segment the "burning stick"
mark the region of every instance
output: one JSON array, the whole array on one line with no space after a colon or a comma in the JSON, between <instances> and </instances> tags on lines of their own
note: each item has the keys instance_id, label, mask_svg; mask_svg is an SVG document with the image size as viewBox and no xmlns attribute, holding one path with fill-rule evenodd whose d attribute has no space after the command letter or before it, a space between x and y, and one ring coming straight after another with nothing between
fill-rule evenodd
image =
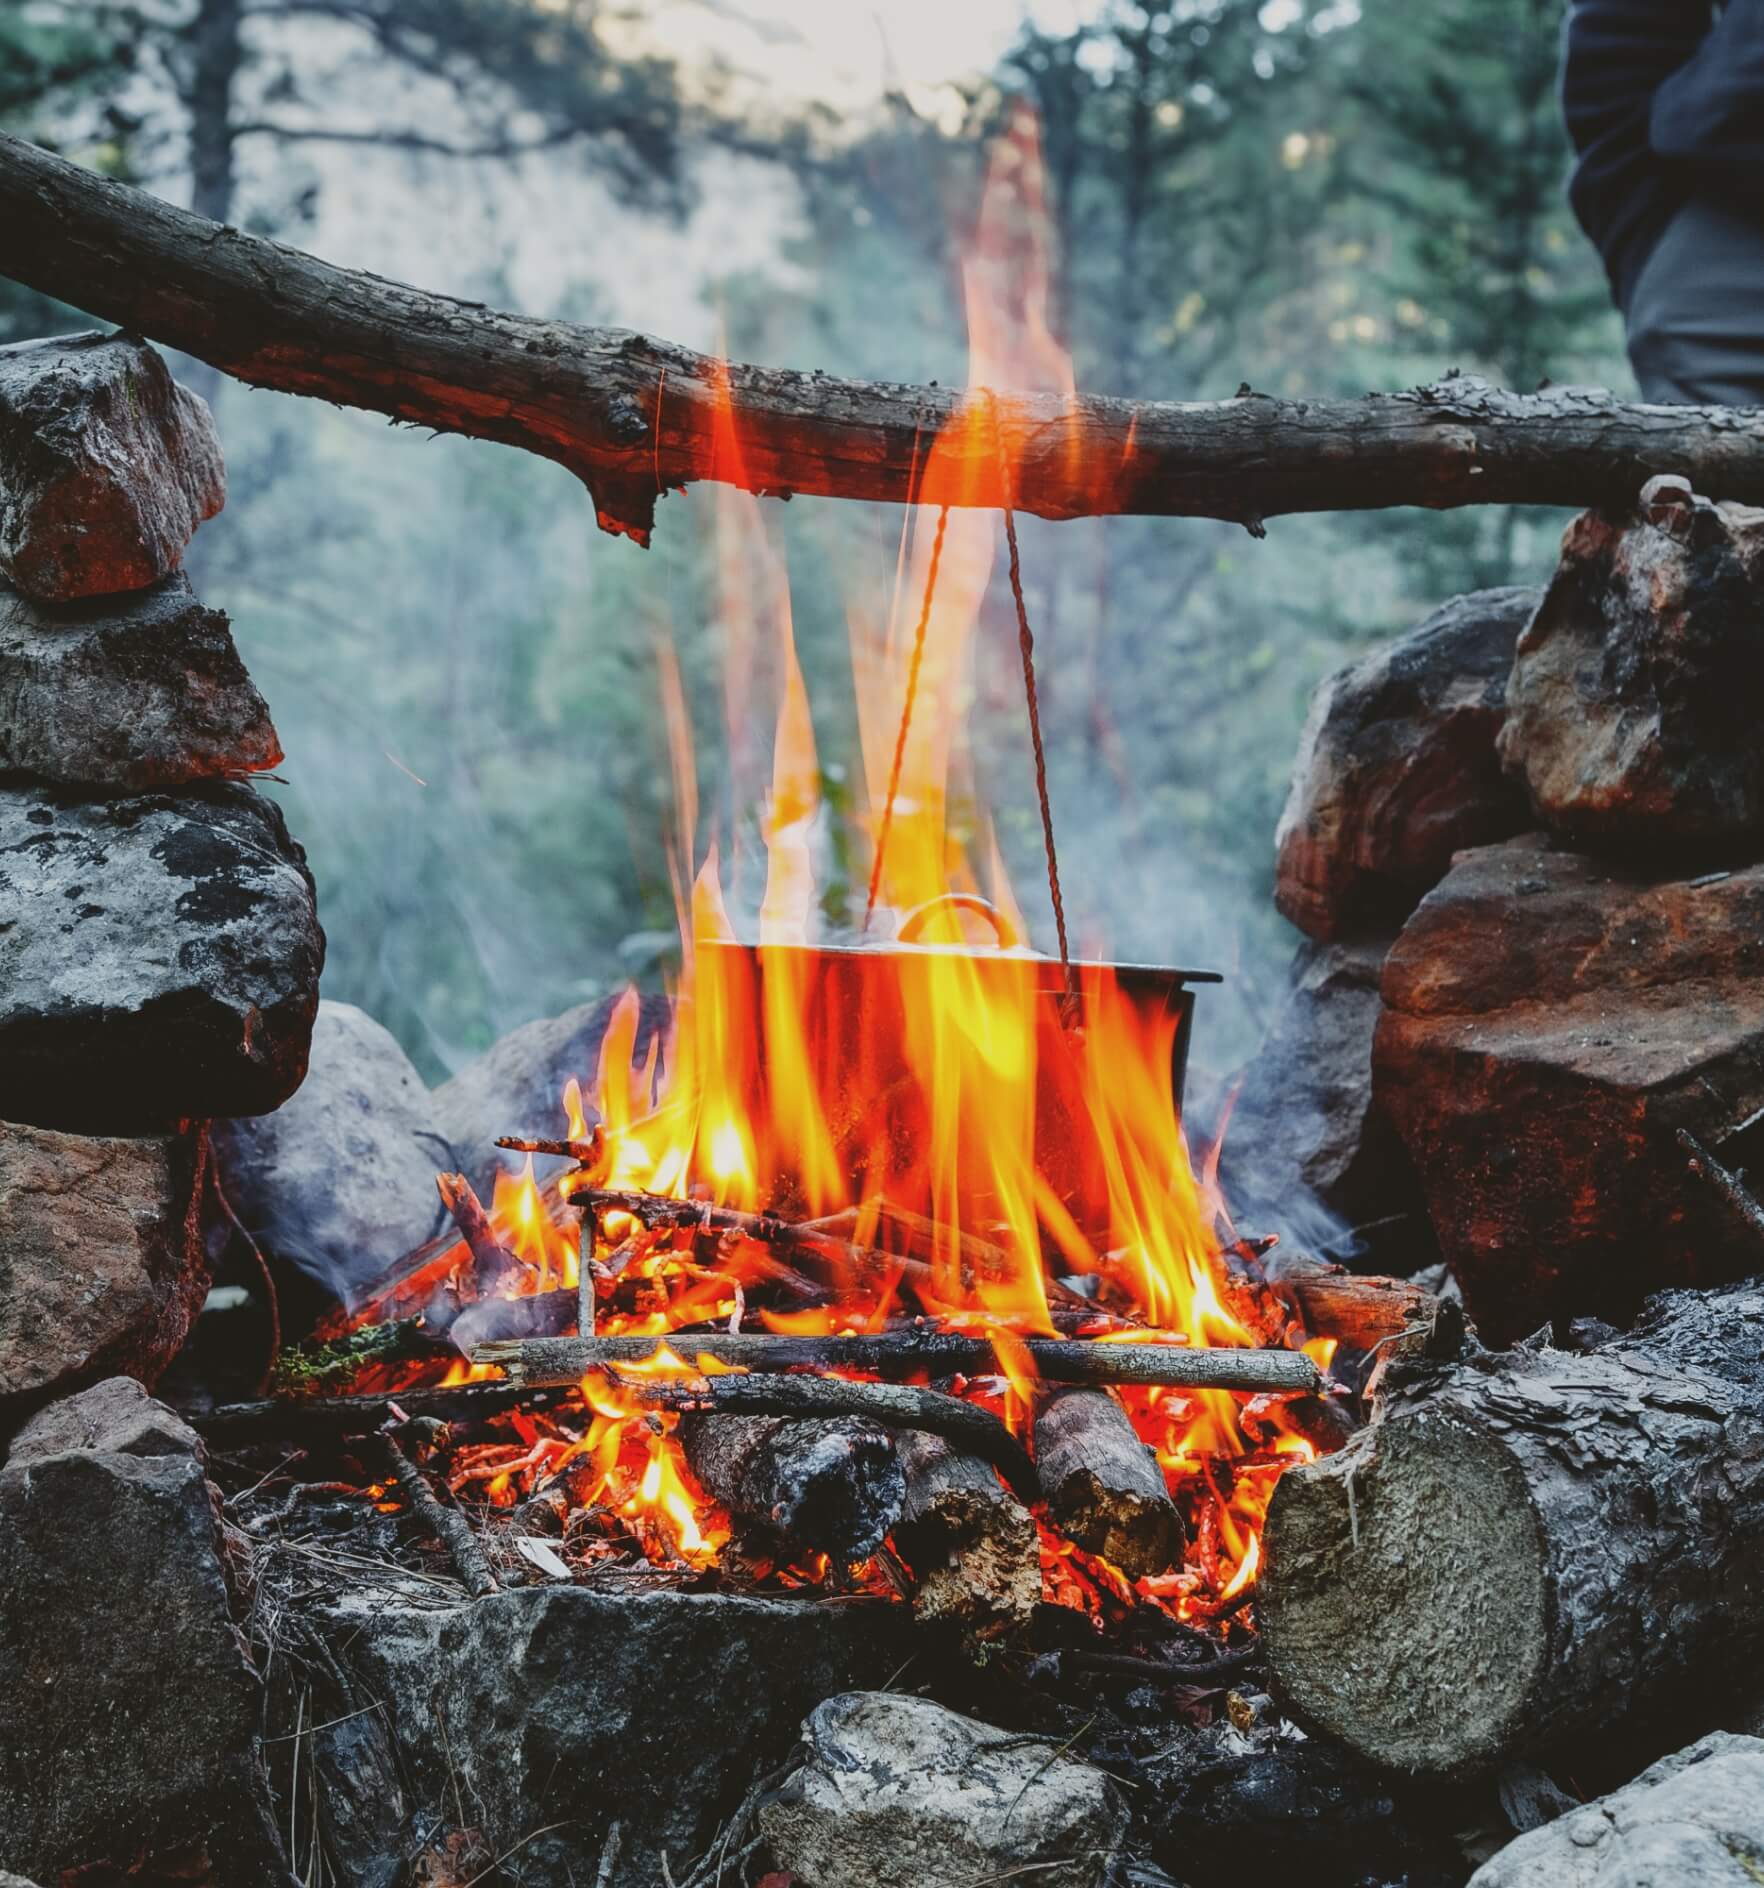
<instances>
[{"instance_id":1,"label":"burning stick","mask_svg":"<svg viewBox=\"0 0 1764 1888\"><path fill-rule=\"evenodd\" d=\"M605 1136L598 1124L587 1139L502 1136L493 1143L499 1148L511 1151L571 1159L584 1167L596 1166L605 1152Z\"/></svg>"},{"instance_id":2,"label":"burning stick","mask_svg":"<svg viewBox=\"0 0 1764 1888\"><path fill-rule=\"evenodd\" d=\"M1024 1503L1032 1504L1041 1498L1036 1472L1025 1449L996 1416L979 1404L914 1386L799 1376L714 1376L692 1385L635 1385L642 1400L677 1409L764 1416L863 1416L892 1428L936 1434L997 1469Z\"/></svg>"},{"instance_id":3,"label":"burning stick","mask_svg":"<svg viewBox=\"0 0 1764 1888\"><path fill-rule=\"evenodd\" d=\"M523 1274L525 1269L517 1258L498 1241L484 1208L466 1176L460 1173L437 1174L437 1187L444 1205L471 1253L480 1289L490 1289L507 1277Z\"/></svg>"},{"instance_id":4,"label":"burning stick","mask_svg":"<svg viewBox=\"0 0 1764 1888\"><path fill-rule=\"evenodd\" d=\"M370 1454L377 1459L380 1470L396 1483L416 1512L446 1548L463 1583L474 1598L483 1597L499 1589L481 1545L463 1514L440 1498L391 1433L383 1431L371 1438Z\"/></svg>"},{"instance_id":5,"label":"burning stick","mask_svg":"<svg viewBox=\"0 0 1764 1888\"><path fill-rule=\"evenodd\" d=\"M915 1580L914 1615L925 1623L948 1619L981 1633L995 1627L1015 1628L1026 1623L1041 1597L1039 1542L1031 1515L976 1455L960 1453L943 1435L912 1429L896 1438L907 1493L893 1540Z\"/></svg>"},{"instance_id":6,"label":"burning stick","mask_svg":"<svg viewBox=\"0 0 1764 1888\"><path fill-rule=\"evenodd\" d=\"M1037 1412L1034 1434L1037 1468L1051 1519L1074 1544L1108 1559L1133 1578L1165 1572L1182 1562L1185 1530L1152 1450L1140 1440L1122 1406L1106 1389L1064 1389L1045 1398Z\"/></svg>"},{"instance_id":7,"label":"burning stick","mask_svg":"<svg viewBox=\"0 0 1764 1888\"><path fill-rule=\"evenodd\" d=\"M1226 1389L1249 1393L1300 1394L1320 1392L1325 1382L1316 1365L1302 1353L1273 1349L1213 1349L1171 1344L1032 1338L1022 1341L1038 1375L1046 1381ZM734 1367L763 1373L805 1369L899 1378L923 1371L932 1376L995 1374L1002 1368L988 1339L930 1328L866 1336L808 1337L713 1333L695 1334L680 1340L682 1348ZM590 1369L649 1361L661 1341L652 1336L610 1336L591 1339L543 1338L482 1344L471 1353L473 1363L502 1367L517 1383L575 1383Z\"/></svg>"},{"instance_id":8,"label":"burning stick","mask_svg":"<svg viewBox=\"0 0 1764 1888\"><path fill-rule=\"evenodd\" d=\"M859 1561L874 1553L900 1517L906 1489L890 1433L867 1417L796 1418L713 1414L685 1415L677 1431L688 1465L700 1486L734 1516L786 1550L820 1552L841 1565Z\"/></svg>"},{"instance_id":9,"label":"burning stick","mask_svg":"<svg viewBox=\"0 0 1764 1888\"><path fill-rule=\"evenodd\" d=\"M283 1397L222 1406L205 1413L191 1412L186 1419L216 1450L233 1450L264 1442L296 1442L369 1435L389 1419L427 1417L451 1424L487 1420L516 1407L534 1413L577 1402L576 1385L533 1386L504 1381L399 1391L391 1395Z\"/></svg>"}]
</instances>

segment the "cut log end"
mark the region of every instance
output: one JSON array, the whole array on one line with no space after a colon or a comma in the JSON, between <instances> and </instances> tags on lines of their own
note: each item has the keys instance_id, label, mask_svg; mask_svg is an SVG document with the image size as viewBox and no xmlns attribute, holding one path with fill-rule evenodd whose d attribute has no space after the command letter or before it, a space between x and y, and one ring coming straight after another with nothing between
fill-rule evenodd
<instances>
[{"instance_id":1,"label":"cut log end","mask_svg":"<svg viewBox=\"0 0 1764 1888\"><path fill-rule=\"evenodd\" d=\"M864 1418L802 1419L708 1414L682 1417L679 1433L689 1468L707 1494L729 1510L737 1524L785 1551L824 1553L840 1565L860 1561L874 1553L901 1516L904 1494L903 1476L889 1431Z\"/></svg>"},{"instance_id":2,"label":"cut log end","mask_svg":"<svg viewBox=\"0 0 1764 1888\"><path fill-rule=\"evenodd\" d=\"M1268 1559L1257 1609L1266 1645L1284 1695L1297 1714L1388 1768L1439 1773L1472 1771L1498 1760L1514 1741L1538 1683L1546 1645L1546 1548L1523 1472L1496 1436L1443 1415L1417 1414L1364 1431L1340 1452L1282 1477L1273 1498L1266 1540Z\"/></svg>"},{"instance_id":3,"label":"cut log end","mask_svg":"<svg viewBox=\"0 0 1764 1888\"><path fill-rule=\"evenodd\" d=\"M1038 1411L1034 1434L1037 1465L1051 1520L1076 1546L1105 1558L1133 1578L1166 1572L1181 1563L1186 1539L1183 1523L1152 1452L1139 1438L1121 1405L1107 1389L1078 1389L1052 1393Z\"/></svg>"},{"instance_id":4,"label":"cut log end","mask_svg":"<svg viewBox=\"0 0 1764 1888\"><path fill-rule=\"evenodd\" d=\"M1041 1597L1039 1539L1033 1519L986 1463L956 1450L943 1437L910 1430L897 1437L897 1448L905 1480L905 1502L893 1542L915 1579L914 1612L921 1624L947 1622L981 1636L1026 1625Z\"/></svg>"}]
</instances>

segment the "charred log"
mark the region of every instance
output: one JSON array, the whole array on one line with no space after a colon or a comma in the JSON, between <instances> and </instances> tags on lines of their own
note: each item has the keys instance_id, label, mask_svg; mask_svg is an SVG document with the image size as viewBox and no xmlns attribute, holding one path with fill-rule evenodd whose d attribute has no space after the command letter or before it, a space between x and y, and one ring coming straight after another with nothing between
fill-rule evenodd
<instances>
[{"instance_id":1,"label":"charred log","mask_svg":"<svg viewBox=\"0 0 1764 1888\"><path fill-rule=\"evenodd\" d=\"M872 1555L901 1517L905 1485L890 1433L875 1422L862 1417L796 1418L691 1413L681 1419L678 1432L690 1471L706 1493L763 1542L786 1553L824 1553L838 1565L850 1564Z\"/></svg>"},{"instance_id":2,"label":"charred log","mask_svg":"<svg viewBox=\"0 0 1764 1888\"><path fill-rule=\"evenodd\" d=\"M363 407L401 421L519 446L563 465L590 486L602 528L648 542L659 495L705 478L763 492L998 508L1007 495L1018 509L1054 518L1130 513L1219 517L1251 526L1281 513L1418 505L1441 508L1480 503L1627 507L1654 473L1680 473L1709 498L1764 502L1764 419L1742 412L1623 405L1601 391L1565 387L1519 397L1460 376L1408 393L1339 403L1291 402L1249 393L1213 403L1137 402L1088 396L986 395L727 364L638 334L514 316L329 265L106 179L15 137L0 138L0 226L7 230L6 268L14 279L259 385ZM738 456L719 443L730 408L743 446ZM976 422L954 439L945 430L966 409ZM944 434L946 450L927 455L925 442Z\"/></svg>"},{"instance_id":3,"label":"charred log","mask_svg":"<svg viewBox=\"0 0 1764 1888\"><path fill-rule=\"evenodd\" d=\"M906 1485L902 1513L893 1533L894 1545L915 1579L914 1615L925 1624L949 1621L978 1636L1025 1625L1042 1595L1038 1535L1030 1513L1001 1482L989 1463L955 1449L946 1438L921 1431L904 1432L896 1443Z\"/></svg>"},{"instance_id":4,"label":"charred log","mask_svg":"<svg viewBox=\"0 0 1764 1888\"><path fill-rule=\"evenodd\" d=\"M1034 1432L1036 1463L1051 1520L1076 1545L1107 1559L1133 1577L1165 1572L1182 1561L1185 1529L1152 1451L1140 1440L1122 1406L1106 1389L1068 1389L1050 1393L1038 1408Z\"/></svg>"},{"instance_id":5,"label":"charred log","mask_svg":"<svg viewBox=\"0 0 1764 1888\"><path fill-rule=\"evenodd\" d=\"M1323 1376L1304 1353L1273 1349L1210 1349L1183 1345L1030 1338L1023 1342L1039 1376L1047 1381L1209 1387L1256 1393L1313 1393L1323 1389ZM675 1339L682 1350L755 1371L779 1372L797 1369L859 1372L883 1377L975 1375L998 1372L998 1359L988 1339L929 1328L867 1336L811 1337L710 1333ZM653 1356L659 1340L645 1336L616 1336L591 1339L555 1338L480 1344L472 1353L472 1362L504 1368L513 1380L532 1384L573 1383L591 1369L644 1362Z\"/></svg>"},{"instance_id":6,"label":"charred log","mask_svg":"<svg viewBox=\"0 0 1764 1888\"><path fill-rule=\"evenodd\" d=\"M457 1426L489 1420L517 1407L534 1413L568 1407L581 1401L576 1385L533 1386L495 1381L454 1386L410 1389L391 1394L347 1396L279 1397L219 1406L209 1412L191 1412L185 1418L214 1450L231 1451L266 1443L298 1445L371 1434L389 1420L423 1417Z\"/></svg>"},{"instance_id":7,"label":"charred log","mask_svg":"<svg viewBox=\"0 0 1764 1888\"><path fill-rule=\"evenodd\" d=\"M1636 1329L1581 1354L1526 1348L1449 1365L1403 1365L1391 1372L1374 1423L1337 1454L1283 1476L1270 1507L1259 1612L1273 1673L1293 1709L1367 1759L1393 1769L1439 1774L1475 1770L1597 1730L1715 1680L1764 1641L1764 1280L1717 1293L1662 1293Z\"/></svg>"}]
</instances>

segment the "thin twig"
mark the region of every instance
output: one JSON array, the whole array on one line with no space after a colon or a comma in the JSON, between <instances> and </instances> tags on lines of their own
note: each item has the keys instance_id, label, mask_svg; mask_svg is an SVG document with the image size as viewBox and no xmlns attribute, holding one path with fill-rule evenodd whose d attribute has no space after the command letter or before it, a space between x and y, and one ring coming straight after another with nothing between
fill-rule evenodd
<instances>
[{"instance_id":1,"label":"thin twig","mask_svg":"<svg viewBox=\"0 0 1764 1888\"><path fill-rule=\"evenodd\" d=\"M483 1548L465 1516L441 1498L391 1434L383 1432L372 1440L387 1472L410 1501L411 1507L445 1546L463 1583L472 1597L482 1597L500 1590Z\"/></svg>"}]
</instances>

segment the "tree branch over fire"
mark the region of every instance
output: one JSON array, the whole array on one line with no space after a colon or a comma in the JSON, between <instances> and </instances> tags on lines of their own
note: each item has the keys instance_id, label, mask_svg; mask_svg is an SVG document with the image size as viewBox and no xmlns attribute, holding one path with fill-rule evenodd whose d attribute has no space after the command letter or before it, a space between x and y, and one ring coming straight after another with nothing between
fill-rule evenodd
<instances>
[{"instance_id":1,"label":"tree branch over fire","mask_svg":"<svg viewBox=\"0 0 1764 1888\"><path fill-rule=\"evenodd\" d=\"M0 266L13 280L206 361L250 384L360 406L409 424L517 445L569 468L589 487L602 528L648 543L658 496L696 481L726 482L759 493L998 508L1008 459L1015 507L1052 519L1130 513L1236 520L1259 534L1264 518L1307 511L1475 504L1630 505L1649 476L1677 472L1708 496L1764 504L1764 413L1627 405L1596 389L1560 388L1521 397L1460 376L1404 393L1324 404L1253 395L1199 404L1036 394L976 397L943 387L860 382L820 373L731 364L640 334L509 314L353 271L199 216L0 134ZM946 430L965 411L984 423Z\"/></svg>"}]
</instances>

